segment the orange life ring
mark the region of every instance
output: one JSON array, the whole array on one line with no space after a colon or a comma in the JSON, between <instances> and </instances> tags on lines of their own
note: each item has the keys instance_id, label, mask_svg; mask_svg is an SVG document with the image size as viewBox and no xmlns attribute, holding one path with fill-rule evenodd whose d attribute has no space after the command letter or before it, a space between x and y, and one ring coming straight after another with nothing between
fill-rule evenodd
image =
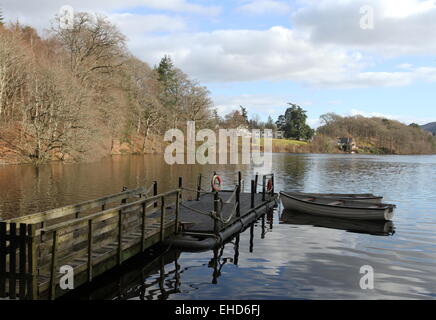
<instances>
[{"instance_id":1,"label":"orange life ring","mask_svg":"<svg viewBox=\"0 0 436 320\"><path fill-rule=\"evenodd\" d=\"M216 175L214 175L212 179L211 186L212 184L212 189L218 192L222 191L221 190L222 182L222 178L220 176Z\"/></svg>"},{"instance_id":2,"label":"orange life ring","mask_svg":"<svg viewBox=\"0 0 436 320\"><path fill-rule=\"evenodd\" d=\"M272 179L269 179L267 185L267 192L271 192L273 189L273 184Z\"/></svg>"}]
</instances>

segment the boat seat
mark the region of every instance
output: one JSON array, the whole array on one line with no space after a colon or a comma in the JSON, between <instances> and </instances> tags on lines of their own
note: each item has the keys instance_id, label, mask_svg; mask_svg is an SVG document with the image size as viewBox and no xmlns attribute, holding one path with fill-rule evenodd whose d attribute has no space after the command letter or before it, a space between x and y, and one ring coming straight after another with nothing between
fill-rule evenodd
<instances>
[{"instance_id":1,"label":"boat seat","mask_svg":"<svg viewBox=\"0 0 436 320\"><path fill-rule=\"evenodd\" d=\"M342 201L337 201L327 204L330 205L335 206L344 204L344 202Z\"/></svg>"}]
</instances>

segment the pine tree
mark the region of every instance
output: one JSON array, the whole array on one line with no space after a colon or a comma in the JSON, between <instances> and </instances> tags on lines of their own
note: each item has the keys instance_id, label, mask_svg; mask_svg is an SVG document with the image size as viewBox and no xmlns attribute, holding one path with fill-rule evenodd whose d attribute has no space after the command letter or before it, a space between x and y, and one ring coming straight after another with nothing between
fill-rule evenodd
<instances>
[{"instance_id":1,"label":"pine tree","mask_svg":"<svg viewBox=\"0 0 436 320\"><path fill-rule=\"evenodd\" d=\"M0 26L3 26L4 24L4 19L2 10L0 7Z\"/></svg>"}]
</instances>

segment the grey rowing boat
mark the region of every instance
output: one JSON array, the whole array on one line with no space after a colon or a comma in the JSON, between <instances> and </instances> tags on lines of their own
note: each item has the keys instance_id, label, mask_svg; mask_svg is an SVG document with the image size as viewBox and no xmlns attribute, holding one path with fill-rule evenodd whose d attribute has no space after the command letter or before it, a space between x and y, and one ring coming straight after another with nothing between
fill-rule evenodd
<instances>
[{"instance_id":1,"label":"grey rowing boat","mask_svg":"<svg viewBox=\"0 0 436 320\"><path fill-rule=\"evenodd\" d=\"M389 221L393 218L395 205L389 204L368 202L364 202L349 200L342 200L334 198L330 198L309 196L307 194L280 192L280 198L286 210L293 210L304 213L322 216L361 220L382 220Z\"/></svg>"}]
</instances>

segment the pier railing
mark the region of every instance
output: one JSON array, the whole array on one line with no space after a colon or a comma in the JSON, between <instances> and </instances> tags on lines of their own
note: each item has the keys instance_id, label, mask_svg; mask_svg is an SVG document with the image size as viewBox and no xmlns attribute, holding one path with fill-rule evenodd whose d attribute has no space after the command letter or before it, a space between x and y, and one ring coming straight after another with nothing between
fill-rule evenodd
<instances>
[{"instance_id":1,"label":"pier railing","mask_svg":"<svg viewBox=\"0 0 436 320\"><path fill-rule=\"evenodd\" d=\"M194 189L183 187L182 178L179 178L179 187L182 191L186 191L196 193L196 200L200 201L204 195L212 195L213 206L213 210L202 210L196 209L191 206L183 205L184 208L190 210L195 213L208 216L213 219L214 227L214 235L218 235L221 230L228 225L233 223L241 217L241 192L243 192L244 181L240 170L237 174L237 183L234 189L227 190L215 191L212 185L212 190L208 192L202 184L202 173L198 176L196 188ZM267 174L262 177L262 201L271 200L274 196L274 174ZM251 182L251 191L250 208L255 209L255 199L257 191L259 176L256 172L255 178ZM232 209L225 219L222 214L224 204L233 204ZM231 193L231 194L226 201L223 200L222 193ZM213 172L213 177L217 176L217 172Z\"/></svg>"},{"instance_id":2,"label":"pier railing","mask_svg":"<svg viewBox=\"0 0 436 320\"><path fill-rule=\"evenodd\" d=\"M53 299L65 293L60 286L61 270L65 266L73 270L75 287L91 280L96 276L121 263L132 256L161 241L178 231L180 197L181 193L180 189L149 197L145 187L111 196L26 217L0 222L0 298L36 299L41 298ZM99 211L91 212L98 207ZM153 184L153 194L156 189Z\"/></svg>"}]
</instances>

